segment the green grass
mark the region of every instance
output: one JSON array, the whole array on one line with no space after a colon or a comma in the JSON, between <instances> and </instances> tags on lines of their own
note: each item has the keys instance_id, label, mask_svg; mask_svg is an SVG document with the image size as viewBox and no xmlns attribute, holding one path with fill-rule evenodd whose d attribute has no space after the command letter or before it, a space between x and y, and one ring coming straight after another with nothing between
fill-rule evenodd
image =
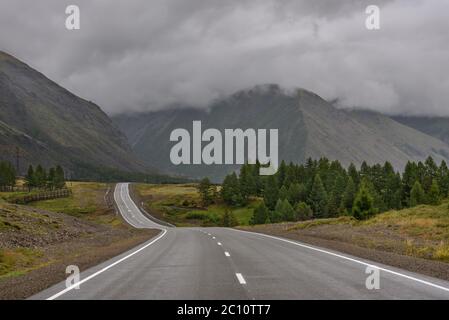
<instances>
[{"instance_id":1,"label":"green grass","mask_svg":"<svg viewBox=\"0 0 449 320\"><path fill-rule=\"evenodd\" d=\"M200 203L201 202L195 184L159 185L140 184L136 186L136 190L145 201L146 205L152 212L156 211L162 219L178 226L219 226L226 210L232 211L240 225L248 225L254 209L260 201L259 199L252 199L248 205L243 207L233 208L229 207L222 203L215 204L211 205L206 208L202 207Z\"/></svg>"},{"instance_id":2,"label":"green grass","mask_svg":"<svg viewBox=\"0 0 449 320\"><path fill-rule=\"evenodd\" d=\"M27 195L31 195L39 193L39 190L34 190L30 192L21 191L9 192L0 192L0 198L6 201L9 201L18 197L24 196Z\"/></svg>"},{"instance_id":3,"label":"green grass","mask_svg":"<svg viewBox=\"0 0 449 320\"><path fill-rule=\"evenodd\" d=\"M43 255L41 251L35 249L25 248L18 248L14 249L0 249L0 279L2 278L19 275L24 273L29 269L34 267L38 259L42 257Z\"/></svg>"},{"instance_id":4,"label":"green grass","mask_svg":"<svg viewBox=\"0 0 449 320\"><path fill-rule=\"evenodd\" d=\"M61 198L49 200L45 200L32 203L31 202L31 206L41 209L54 212L61 212L75 216L79 217L87 214L94 213L98 208L94 205L80 206L76 198L73 195L67 198Z\"/></svg>"},{"instance_id":5,"label":"green grass","mask_svg":"<svg viewBox=\"0 0 449 320\"><path fill-rule=\"evenodd\" d=\"M61 212L78 217L88 216L89 215L95 213L100 209L99 206L104 205L103 200L103 196L107 189L107 184L91 182L71 182L67 185L72 191L72 196L65 198L60 198L48 200L44 200L31 203L31 206L44 210L55 212Z\"/></svg>"}]
</instances>

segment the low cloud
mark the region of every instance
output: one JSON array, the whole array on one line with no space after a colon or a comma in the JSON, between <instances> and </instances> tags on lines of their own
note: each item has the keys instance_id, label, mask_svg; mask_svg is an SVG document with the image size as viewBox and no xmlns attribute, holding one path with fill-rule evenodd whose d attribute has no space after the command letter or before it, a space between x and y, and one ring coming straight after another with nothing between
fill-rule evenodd
<instances>
[{"instance_id":1,"label":"low cloud","mask_svg":"<svg viewBox=\"0 0 449 320\"><path fill-rule=\"evenodd\" d=\"M201 106L206 106L210 100L262 83L277 83L286 88L302 87L315 92L328 100L337 99L342 106L361 107L391 113L430 114L449 115L449 1L431 0L361 1L351 0L339 1L261 0L257 1L227 0L130 0L126 1L80 0L75 1L45 0L36 1L4 0L0 3L0 48L23 60L73 92L97 103L109 114L132 110L156 110L173 103ZM64 28L65 7L70 4L78 4L81 11L81 30L69 31ZM376 3L381 9L381 30L369 32L365 27L365 6Z\"/></svg>"}]
</instances>

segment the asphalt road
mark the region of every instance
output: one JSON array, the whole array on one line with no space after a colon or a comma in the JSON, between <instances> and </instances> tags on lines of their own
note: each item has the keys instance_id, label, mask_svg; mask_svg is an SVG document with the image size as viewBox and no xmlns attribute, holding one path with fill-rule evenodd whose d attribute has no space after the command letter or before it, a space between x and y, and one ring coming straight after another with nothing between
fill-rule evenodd
<instances>
[{"instance_id":1,"label":"asphalt road","mask_svg":"<svg viewBox=\"0 0 449 320\"><path fill-rule=\"evenodd\" d=\"M121 214L128 223L137 228L156 228L162 231L157 237L119 256L81 273L79 289L60 283L32 297L32 299L235 299L449 299L449 282L416 274L333 251L303 244L295 241L225 228L170 228L159 225L145 217L130 198L127 184L117 184L114 196ZM374 266L379 272L379 289L366 289L367 266Z\"/></svg>"}]
</instances>

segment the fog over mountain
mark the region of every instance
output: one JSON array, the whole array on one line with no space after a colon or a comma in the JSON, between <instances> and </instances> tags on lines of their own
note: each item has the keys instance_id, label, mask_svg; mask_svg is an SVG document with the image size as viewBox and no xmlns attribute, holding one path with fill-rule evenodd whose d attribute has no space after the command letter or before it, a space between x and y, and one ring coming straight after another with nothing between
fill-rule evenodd
<instances>
[{"instance_id":1,"label":"fog over mountain","mask_svg":"<svg viewBox=\"0 0 449 320\"><path fill-rule=\"evenodd\" d=\"M449 115L449 1L433 0L340 0L307 1L303 0L207 0L135 0L123 1L77 0L81 13L81 30L71 31L65 29L65 7L73 2L57 0L26 1L22 0L1 0L0 5L0 49L12 54L38 70L44 70L49 77L76 94L96 103L110 114L126 111L161 109L175 102L204 108L212 100L261 83L277 83L286 88L303 87L316 93L327 100L337 99L342 107L360 106L387 113ZM369 32L365 27L365 9L368 4L377 4L381 10L381 30Z\"/></svg>"},{"instance_id":2,"label":"fog over mountain","mask_svg":"<svg viewBox=\"0 0 449 320\"><path fill-rule=\"evenodd\" d=\"M317 95L309 91L301 89L287 93L275 84L257 86L251 89L239 91L232 95L214 102L207 111L188 108L180 108L142 113L117 115L113 119L127 136L135 153L150 166L169 172L197 178L207 176L218 182L228 173L238 169L240 165L173 165L170 159L170 150L176 143L170 141L170 134L174 129L183 128L192 133L192 120L202 120L202 129L215 128L223 132L227 128L263 128L279 130L279 159L289 162L302 163L309 157L314 159L326 157L332 160L339 160L345 167L352 163L359 165L364 161L370 164L382 163L388 160L397 170L402 170L407 162L423 160L431 155L438 163L442 160L449 161L449 145L441 140L420 130L400 123L380 113L369 111L340 110ZM203 142L203 147L209 143Z\"/></svg>"}]
</instances>

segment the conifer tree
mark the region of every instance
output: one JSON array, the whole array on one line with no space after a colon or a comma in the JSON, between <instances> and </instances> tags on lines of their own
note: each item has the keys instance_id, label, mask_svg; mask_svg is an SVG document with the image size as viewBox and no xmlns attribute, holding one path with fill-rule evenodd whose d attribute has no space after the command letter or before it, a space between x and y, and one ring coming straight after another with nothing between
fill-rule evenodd
<instances>
[{"instance_id":1,"label":"conifer tree","mask_svg":"<svg viewBox=\"0 0 449 320\"><path fill-rule=\"evenodd\" d=\"M282 205L281 216L283 221L294 221L295 219L295 212L293 208L287 199L286 199L282 201Z\"/></svg>"},{"instance_id":2,"label":"conifer tree","mask_svg":"<svg viewBox=\"0 0 449 320\"><path fill-rule=\"evenodd\" d=\"M279 191L276 178L272 175L267 178L264 190L264 201L267 207L272 211L275 207L278 199L279 193Z\"/></svg>"},{"instance_id":3,"label":"conifer tree","mask_svg":"<svg viewBox=\"0 0 449 320\"><path fill-rule=\"evenodd\" d=\"M427 197L428 201L429 204L434 205L439 205L441 202L440 190L436 179L433 179L429 192Z\"/></svg>"},{"instance_id":4,"label":"conifer tree","mask_svg":"<svg viewBox=\"0 0 449 320\"><path fill-rule=\"evenodd\" d=\"M251 217L250 224L254 225L267 223L266 222L267 220L268 219L270 214L268 208L266 207L264 202L263 202L260 204L254 209L252 219Z\"/></svg>"},{"instance_id":5,"label":"conifer tree","mask_svg":"<svg viewBox=\"0 0 449 320\"><path fill-rule=\"evenodd\" d=\"M409 203L410 207L412 207L425 203L425 193L419 181L417 180L414 184L411 190L410 195Z\"/></svg>"},{"instance_id":6,"label":"conifer tree","mask_svg":"<svg viewBox=\"0 0 449 320\"><path fill-rule=\"evenodd\" d=\"M204 177L200 182L197 187L197 189L200 195L201 201L203 206L207 206L211 204L213 201L213 191L212 189L213 187L209 179L210 178Z\"/></svg>"},{"instance_id":7,"label":"conifer tree","mask_svg":"<svg viewBox=\"0 0 449 320\"><path fill-rule=\"evenodd\" d=\"M315 178L314 178L311 191L309 195L308 202L313 211L314 217L321 218L327 216L327 209L328 199L326 191L323 185L319 174L316 174Z\"/></svg>"},{"instance_id":8,"label":"conifer tree","mask_svg":"<svg viewBox=\"0 0 449 320\"><path fill-rule=\"evenodd\" d=\"M352 212L353 216L357 219L361 220L366 219L372 216L375 212L373 197L371 196L369 188L366 185L366 183L362 182L358 192L354 201Z\"/></svg>"},{"instance_id":9,"label":"conifer tree","mask_svg":"<svg viewBox=\"0 0 449 320\"><path fill-rule=\"evenodd\" d=\"M349 177L342 199L341 207L347 211L349 213L353 212L352 211L352 207L355 199L356 193L356 187L352 179L352 177Z\"/></svg>"},{"instance_id":10,"label":"conifer tree","mask_svg":"<svg viewBox=\"0 0 449 320\"><path fill-rule=\"evenodd\" d=\"M238 178L234 171L232 174L226 176L223 183L221 191L221 196L224 202L229 205L235 206L240 205L243 203L243 199L240 192L240 188Z\"/></svg>"},{"instance_id":11,"label":"conifer tree","mask_svg":"<svg viewBox=\"0 0 449 320\"><path fill-rule=\"evenodd\" d=\"M292 205L294 205L301 201L302 201L306 200L305 189L304 185L296 182L291 184L288 190L288 196L287 198Z\"/></svg>"},{"instance_id":12,"label":"conifer tree","mask_svg":"<svg viewBox=\"0 0 449 320\"><path fill-rule=\"evenodd\" d=\"M285 185L281 187L279 191L279 195L278 198L282 200L284 200L288 199L288 191Z\"/></svg>"},{"instance_id":13,"label":"conifer tree","mask_svg":"<svg viewBox=\"0 0 449 320\"><path fill-rule=\"evenodd\" d=\"M56 166L55 175L55 187L59 189L64 187L65 185L65 174L63 168L59 165Z\"/></svg>"},{"instance_id":14,"label":"conifer tree","mask_svg":"<svg viewBox=\"0 0 449 320\"><path fill-rule=\"evenodd\" d=\"M29 165L27 173L25 177L25 184L28 188L30 192L32 188L36 187L36 183L34 173L34 169L32 165Z\"/></svg>"},{"instance_id":15,"label":"conifer tree","mask_svg":"<svg viewBox=\"0 0 449 320\"><path fill-rule=\"evenodd\" d=\"M300 220L299 221L312 219L313 215L313 212L311 208L305 202L301 202L297 204L295 208L296 220Z\"/></svg>"},{"instance_id":16,"label":"conifer tree","mask_svg":"<svg viewBox=\"0 0 449 320\"><path fill-rule=\"evenodd\" d=\"M239 224L233 212L228 209L226 209L223 216L222 221L222 226L225 227L233 227Z\"/></svg>"}]
</instances>

